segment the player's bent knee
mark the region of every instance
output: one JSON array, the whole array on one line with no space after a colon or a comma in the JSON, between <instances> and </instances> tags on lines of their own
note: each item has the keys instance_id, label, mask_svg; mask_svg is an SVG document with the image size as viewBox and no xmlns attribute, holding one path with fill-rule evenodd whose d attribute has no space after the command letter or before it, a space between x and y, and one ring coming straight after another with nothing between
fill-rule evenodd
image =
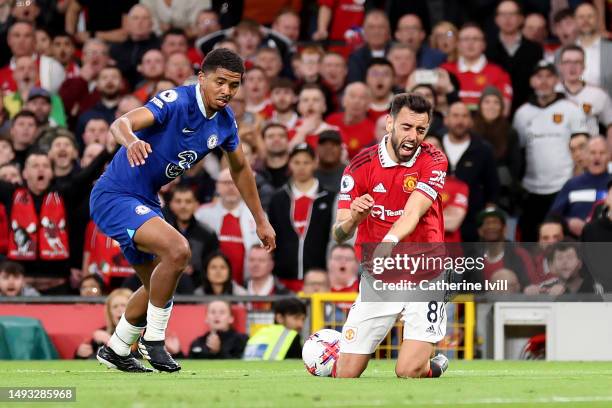
<instances>
[{"instance_id":1,"label":"player's bent knee","mask_svg":"<svg viewBox=\"0 0 612 408\"><path fill-rule=\"evenodd\" d=\"M166 261L171 263L177 268L175 268L178 272L182 272L189 263L191 259L191 250L188 242L185 238L181 237L182 239L174 243L169 249L166 256Z\"/></svg>"},{"instance_id":2,"label":"player's bent knee","mask_svg":"<svg viewBox=\"0 0 612 408\"><path fill-rule=\"evenodd\" d=\"M414 364L410 364L402 367L397 367L396 365L395 372L397 377L402 378L421 378L426 376L428 371L426 366L422 366Z\"/></svg>"}]
</instances>

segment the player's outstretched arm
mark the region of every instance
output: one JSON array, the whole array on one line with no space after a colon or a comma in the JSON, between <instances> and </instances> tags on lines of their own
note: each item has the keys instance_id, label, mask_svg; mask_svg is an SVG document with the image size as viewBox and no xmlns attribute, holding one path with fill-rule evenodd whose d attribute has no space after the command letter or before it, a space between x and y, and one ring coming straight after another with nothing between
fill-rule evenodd
<instances>
[{"instance_id":1,"label":"player's outstretched arm","mask_svg":"<svg viewBox=\"0 0 612 408\"><path fill-rule=\"evenodd\" d=\"M392 226L388 232L386 237L393 237L390 239L386 238L382 242L391 242L396 243L412 233L418 224L420 219L429 209L433 203L431 199L416 190L409 198L405 205L403 213Z\"/></svg>"},{"instance_id":2,"label":"player's outstretched arm","mask_svg":"<svg viewBox=\"0 0 612 408\"><path fill-rule=\"evenodd\" d=\"M350 209L340 209L337 211L336 222L333 227L333 237L336 242L341 243L345 242L353 236L357 227L369 214L374 204L374 200L368 193L357 198L351 202Z\"/></svg>"},{"instance_id":3,"label":"player's outstretched arm","mask_svg":"<svg viewBox=\"0 0 612 408\"><path fill-rule=\"evenodd\" d=\"M275 249L275 232L268 220L261 204L257 190L255 179L252 171L244 155L241 144L234 151L225 153L228 159L229 167L232 178L254 218L257 226L257 234L264 246L269 252Z\"/></svg>"},{"instance_id":4,"label":"player's outstretched arm","mask_svg":"<svg viewBox=\"0 0 612 408\"><path fill-rule=\"evenodd\" d=\"M111 124L110 131L117 143L125 147L127 151L128 161L132 167L145 164L145 160L152 151L151 147L148 143L141 140L134 134L134 132L153 125L155 121L153 114L150 110L144 107L140 107L121 116Z\"/></svg>"}]
</instances>

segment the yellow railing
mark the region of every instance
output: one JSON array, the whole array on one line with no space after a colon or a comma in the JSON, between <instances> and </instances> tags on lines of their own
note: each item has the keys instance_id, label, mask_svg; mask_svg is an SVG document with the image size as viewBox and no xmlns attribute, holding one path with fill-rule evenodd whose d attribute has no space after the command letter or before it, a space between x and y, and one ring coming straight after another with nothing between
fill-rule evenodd
<instances>
[{"instance_id":1,"label":"yellow railing","mask_svg":"<svg viewBox=\"0 0 612 408\"><path fill-rule=\"evenodd\" d=\"M466 360L472 360L474 356L475 312L475 305L471 296L459 296L454 299L452 303L447 304L448 319L447 324L447 336L438 344L437 348L449 354L455 358L462 358ZM310 299L311 310L310 318L311 333L325 328L341 329L351 304L355 299L358 293L316 293L308 295L302 297ZM402 337L402 326L399 321L380 345L375 354L375 358L392 358L397 355Z\"/></svg>"}]
</instances>

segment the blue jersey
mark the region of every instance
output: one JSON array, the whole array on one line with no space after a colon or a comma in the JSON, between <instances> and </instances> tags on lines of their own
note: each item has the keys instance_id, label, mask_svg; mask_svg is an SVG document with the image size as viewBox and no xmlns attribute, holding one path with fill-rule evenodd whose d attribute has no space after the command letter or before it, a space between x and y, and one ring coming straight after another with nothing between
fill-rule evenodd
<instances>
[{"instance_id":1,"label":"blue jersey","mask_svg":"<svg viewBox=\"0 0 612 408\"><path fill-rule=\"evenodd\" d=\"M162 91L144 106L153 113L156 122L150 127L136 132L137 136L151 145L152 152L145 161L144 165L131 167L128 161L125 147L121 147L100 179L97 187L109 191L134 195L152 204L158 202L157 193L161 187L182 174L217 146L228 152L232 152L238 147L239 141L236 122L232 111L228 106L214 114L212 118L207 119L199 84Z\"/></svg>"}]
</instances>

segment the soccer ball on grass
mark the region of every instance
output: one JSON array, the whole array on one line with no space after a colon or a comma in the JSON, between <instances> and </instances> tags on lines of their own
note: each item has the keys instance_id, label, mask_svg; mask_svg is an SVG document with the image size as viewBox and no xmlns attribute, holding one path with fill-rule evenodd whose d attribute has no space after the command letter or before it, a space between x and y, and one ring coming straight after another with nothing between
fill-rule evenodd
<instances>
[{"instance_id":1,"label":"soccer ball on grass","mask_svg":"<svg viewBox=\"0 0 612 408\"><path fill-rule=\"evenodd\" d=\"M322 329L309 337L304 344L302 351L302 357L306 368L309 373L315 376L327 377L331 376L333 367L338 357L341 333L337 331L329 329Z\"/></svg>"}]
</instances>

